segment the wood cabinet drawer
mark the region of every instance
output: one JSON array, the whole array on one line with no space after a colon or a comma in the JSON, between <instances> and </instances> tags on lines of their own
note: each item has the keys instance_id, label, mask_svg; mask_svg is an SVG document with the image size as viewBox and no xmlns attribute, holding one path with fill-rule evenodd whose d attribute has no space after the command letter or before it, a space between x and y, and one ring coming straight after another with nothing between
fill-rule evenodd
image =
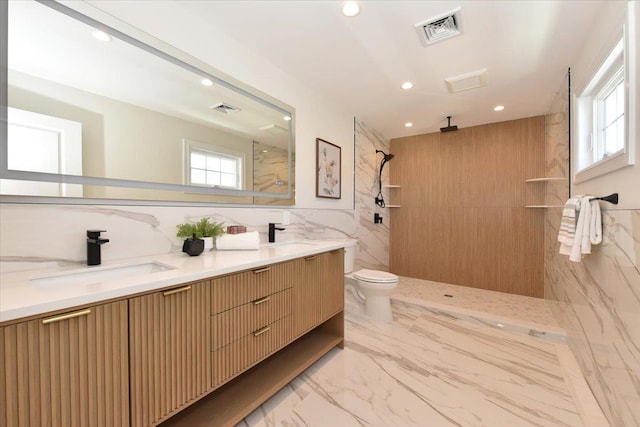
<instances>
[{"instance_id":1,"label":"wood cabinet drawer","mask_svg":"<svg viewBox=\"0 0 640 427\"><path fill-rule=\"evenodd\" d=\"M258 329L248 335L225 346L212 353L213 381L214 386L220 385L253 365L287 344L292 340L292 326L291 317L287 316L271 324Z\"/></svg>"},{"instance_id":2,"label":"wood cabinet drawer","mask_svg":"<svg viewBox=\"0 0 640 427\"><path fill-rule=\"evenodd\" d=\"M212 325L212 350L215 350L251 333L264 326L273 323L282 318L290 315L292 311L293 293L292 287L285 290L253 301L215 315L211 317Z\"/></svg>"},{"instance_id":3,"label":"wood cabinet drawer","mask_svg":"<svg viewBox=\"0 0 640 427\"><path fill-rule=\"evenodd\" d=\"M275 264L219 278L213 280L212 297L212 314L216 314L292 287L294 279L294 267L292 262L284 262L286 263Z\"/></svg>"}]
</instances>

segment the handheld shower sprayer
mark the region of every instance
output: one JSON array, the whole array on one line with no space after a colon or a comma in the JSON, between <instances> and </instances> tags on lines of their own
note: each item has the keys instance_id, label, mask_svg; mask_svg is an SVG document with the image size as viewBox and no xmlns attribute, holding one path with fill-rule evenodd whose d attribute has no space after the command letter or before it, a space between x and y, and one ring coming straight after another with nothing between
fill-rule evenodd
<instances>
[{"instance_id":1,"label":"handheld shower sprayer","mask_svg":"<svg viewBox=\"0 0 640 427\"><path fill-rule=\"evenodd\" d=\"M379 191L375 199L375 203L380 207L384 208L385 204L384 199L382 193L382 174L383 168L386 163L394 158L394 155L390 153L388 154L381 150L376 150L376 154L380 153L384 154L379 167L379 178L378 176Z\"/></svg>"},{"instance_id":2,"label":"handheld shower sprayer","mask_svg":"<svg viewBox=\"0 0 640 427\"><path fill-rule=\"evenodd\" d=\"M381 150L376 150L376 153L381 153L384 155L383 160L385 162L389 161L394 158L394 154L388 153L390 154L388 154Z\"/></svg>"}]
</instances>

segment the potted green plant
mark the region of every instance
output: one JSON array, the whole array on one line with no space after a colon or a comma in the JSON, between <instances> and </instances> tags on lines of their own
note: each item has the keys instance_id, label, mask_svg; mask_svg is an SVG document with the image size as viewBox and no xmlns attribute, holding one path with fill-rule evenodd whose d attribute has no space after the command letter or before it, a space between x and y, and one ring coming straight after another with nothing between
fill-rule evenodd
<instances>
[{"instance_id":1,"label":"potted green plant","mask_svg":"<svg viewBox=\"0 0 640 427\"><path fill-rule=\"evenodd\" d=\"M223 222L218 223L210 221L206 216L196 223L185 223L177 225L177 237L185 238L190 238L194 236L197 238L204 240L205 244L204 251L210 251L213 247L213 239L224 234L225 230L223 226Z\"/></svg>"}]
</instances>

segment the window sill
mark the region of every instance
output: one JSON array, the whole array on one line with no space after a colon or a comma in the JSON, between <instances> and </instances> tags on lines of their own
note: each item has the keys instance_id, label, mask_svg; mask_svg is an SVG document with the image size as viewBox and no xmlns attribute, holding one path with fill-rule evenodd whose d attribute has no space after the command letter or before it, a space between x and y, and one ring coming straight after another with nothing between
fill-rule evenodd
<instances>
[{"instance_id":1,"label":"window sill","mask_svg":"<svg viewBox=\"0 0 640 427\"><path fill-rule=\"evenodd\" d=\"M580 183L605 175L633 164L633 162L629 152L622 151L599 161L583 169L575 174L574 179L574 183Z\"/></svg>"}]
</instances>

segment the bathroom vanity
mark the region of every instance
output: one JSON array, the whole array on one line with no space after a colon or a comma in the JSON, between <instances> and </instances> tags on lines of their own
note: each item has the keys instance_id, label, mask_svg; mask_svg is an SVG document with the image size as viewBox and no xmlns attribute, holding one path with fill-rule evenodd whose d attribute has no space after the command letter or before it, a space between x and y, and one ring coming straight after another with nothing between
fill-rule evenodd
<instances>
[{"instance_id":1,"label":"bathroom vanity","mask_svg":"<svg viewBox=\"0 0 640 427\"><path fill-rule=\"evenodd\" d=\"M0 290L0 387L6 391L0 398L0 425L15 426L43 425L62 426L118 425L122 426L175 425L232 426L334 347L342 347L344 338L343 243L317 242L266 247L252 252L217 252L193 258L175 254L154 257L153 262L168 266L166 270L137 276L70 284L43 282L25 272L5 274ZM56 280L66 272L52 272Z\"/></svg>"}]
</instances>

